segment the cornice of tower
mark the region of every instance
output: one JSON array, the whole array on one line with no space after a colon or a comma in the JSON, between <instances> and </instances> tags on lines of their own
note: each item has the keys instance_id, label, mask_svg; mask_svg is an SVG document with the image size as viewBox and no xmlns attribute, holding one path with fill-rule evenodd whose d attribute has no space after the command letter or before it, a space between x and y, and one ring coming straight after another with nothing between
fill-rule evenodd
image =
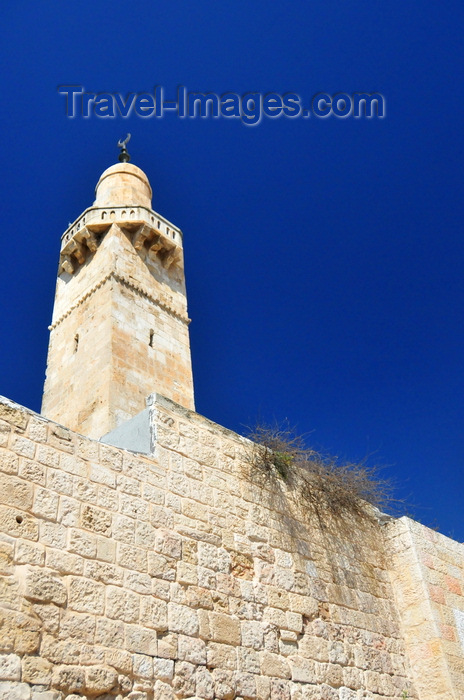
<instances>
[{"instance_id":1,"label":"cornice of tower","mask_svg":"<svg viewBox=\"0 0 464 700\"><path fill-rule=\"evenodd\" d=\"M52 324L48 328L48 330L53 330L59 325L76 309L80 306L100 288L108 281L113 280L131 289L145 298L152 303L187 325L192 321L187 315L178 313L172 306L162 301L151 293L142 285L137 284L126 276L114 271L112 271L104 276L89 289L73 304Z\"/></svg>"}]
</instances>

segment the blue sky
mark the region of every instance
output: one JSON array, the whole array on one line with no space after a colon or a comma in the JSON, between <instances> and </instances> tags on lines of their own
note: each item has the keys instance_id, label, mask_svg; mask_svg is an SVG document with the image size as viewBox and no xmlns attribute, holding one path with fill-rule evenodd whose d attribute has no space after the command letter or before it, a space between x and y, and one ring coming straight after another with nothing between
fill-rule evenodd
<instances>
[{"instance_id":1,"label":"blue sky","mask_svg":"<svg viewBox=\"0 0 464 700\"><path fill-rule=\"evenodd\" d=\"M1 117L2 121L2 211L0 393L40 411L60 237L70 222L92 203L99 174L117 159L116 141L130 131L132 162L145 170L152 184L154 208L183 229L197 411L237 432L257 420L287 419L315 445L343 458L384 464L413 516L462 542L464 535L462 504L464 445L462 414L464 391L462 125L462 2L338 2L326 0L269 3L261 0L226 2L96 2L11 4L3 10ZM307 102L318 92L381 92L387 100L385 119L265 119L254 128L232 119L180 119L171 113L162 118L68 119L57 85L82 84L89 92L150 92L160 84L173 99L179 83L193 91L298 93Z\"/></svg>"}]
</instances>

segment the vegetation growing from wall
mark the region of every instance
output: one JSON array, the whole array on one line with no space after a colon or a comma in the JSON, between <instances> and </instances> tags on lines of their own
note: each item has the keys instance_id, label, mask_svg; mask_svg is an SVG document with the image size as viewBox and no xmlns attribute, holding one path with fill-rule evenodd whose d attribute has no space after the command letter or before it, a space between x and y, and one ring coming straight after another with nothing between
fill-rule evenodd
<instances>
[{"instance_id":1,"label":"vegetation growing from wall","mask_svg":"<svg viewBox=\"0 0 464 700\"><path fill-rule=\"evenodd\" d=\"M327 515L337 519L345 519L354 516L363 518L372 516L374 511L370 506L383 510L391 510L396 501L393 497L393 486L391 480L380 477L380 468L369 466L365 463L342 463L335 457L325 455L307 446L304 437L297 434L287 426L259 424L248 432L247 436L253 443L249 450L246 458L252 472L252 476L263 486L267 485L271 488L280 482L286 485L288 493L324 521Z\"/></svg>"}]
</instances>

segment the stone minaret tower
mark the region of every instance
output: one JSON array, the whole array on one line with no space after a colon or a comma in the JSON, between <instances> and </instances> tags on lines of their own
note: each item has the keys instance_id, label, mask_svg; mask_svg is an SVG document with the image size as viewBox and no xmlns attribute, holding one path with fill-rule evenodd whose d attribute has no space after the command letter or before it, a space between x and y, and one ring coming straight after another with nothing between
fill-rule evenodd
<instances>
[{"instance_id":1,"label":"stone minaret tower","mask_svg":"<svg viewBox=\"0 0 464 700\"><path fill-rule=\"evenodd\" d=\"M190 409L194 408L193 389L181 231L151 208L152 191L146 175L130 162L123 144L119 163L108 168L101 176L96 188L96 201L63 233L42 407L43 415L89 437L99 438L143 410L146 397L154 391Z\"/></svg>"}]
</instances>

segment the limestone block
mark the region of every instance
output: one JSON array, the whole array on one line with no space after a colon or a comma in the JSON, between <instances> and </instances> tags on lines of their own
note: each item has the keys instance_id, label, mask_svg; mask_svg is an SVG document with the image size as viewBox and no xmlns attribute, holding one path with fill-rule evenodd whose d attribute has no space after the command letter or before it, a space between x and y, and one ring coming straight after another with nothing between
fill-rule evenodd
<instances>
[{"instance_id":1,"label":"limestone block","mask_svg":"<svg viewBox=\"0 0 464 700\"><path fill-rule=\"evenodd\" d=\"M150 516L149 509L149 504L139 498L125 494L120 494L120 505L121 513L135 519L148 521Z\"/></svg>"},{"instance_id":2,"label":"limestone block","mask_svg":"<svg viewBox=\"0 0 464 700\"><path fill-rule=\"evenodd\" d=\"M36 460L41 464L45 466L56 468L59 466L60 453L54 449L48 446L44 445L38 445L37 448Z\"/></svg>"},{"instance_id":3,"label":"limestone block","mask_svg":"<svg viewBox=\"0 0 464 700\"><path fill-rule=\"evenodd\" d=\"M83 528L90 530L96 533L108 536L111 534L111 515L105 511L90 505L84 505L81 511L81 524Z\"/></svg>"},{"instance_id":4,"label":"limestone block","mask_svg":"<svg viewBox=\"0 0 464 700\"><path fill-rule=\"evenodd\" d=\"M36 656L25 656L22 660L22 681L37 685L48 685L51 679L52 671L52 664L47 659ZM0 676L2 675L0 671Z\"/></svg>"},{"instance_id":5,"label":"limestone block","mask_svg":"<svg viewBox=\"0 0 464 700\"><path fill-rule=\"evenodd\" d=\"M178 636L178 655L179 659L195 664L206 664L206 646L204 640L181 635Z\"/></svg>"},{"instance_id":6,"label":"limestone block","mask_svg":"<svg viewBox=\"0 0 464 700\"><path fill-rule=\"evenodd\" d=\"M58 691L48 690L50 691L44 690L46 691L40 690L32 690L31 700L62 700L62 694ZM79 698L75 694L73 698ZM70 697L72 698L73 696L67 696L66 700ZM80 697L79 700L83 700Z\"/></svg>"},{"instance_id":7,"label":"limestone block","mask_svg":"<svg viewBox=\"0 0 464 700\"><path fill-rule=\"evenodd\" d=\"M299 613L311 619L317 616L318 612L318 601L314 598L307 596L305 596L290 592L288 595L289 599L289 606L291 611Z\"/></svg>"},{"instance_id":8,"label":"limestone block","mask_svg":"<svg viewBox=\"0 0 464 700\"><path fill-rule=\"evenodd\" d=\"M132 655L133 661L133 674L137 679L137 683L135 687L145 687L149 684L140 681L153 681L153 657L151 656L139 653L135 653Z\"/></svg>"},{"instance_id":9,"label":"limestone block","mask_svg":"<svg viewBox=\"0 0 464 700\"><path fill-rule=\"evenodd\" d=\"M102 614L105 606L104 599L104 586L101 584L86 578L72 576L69 580L69 608L79 612L85 612L97 614Z\"/></svg>"},{"instance_id":10,"label":"limestone block","mask_svg":"<svg viewBox=\"0 0 464 700\"><path fill-rule=\"evenodd\" d=\"M203 588L215 590L217 586L216 575L212 570L205 568L199 565L197 569L198 579L198 585Z\"/></svg>"},{"instance_id":11,"label":"limestone block","mask_svg":"<svg viewBox=\"0 0 464 700\"><path fill-rule=\"evenodd\" d=\"M112 539L101 537L97 537L97 547L96 558L104 562L111 563L115 563L116 559L116 542Z\"/></svg>"},{"instance_id":12,"label":"limestone block","mask_svg":"<svg viewBox=\"0 0 464 700\"><path fill-rule=\"evenodd\" d=\"M256 674L260 674L260 662L259 657L259 653L250 648L239 647L237 651L238 653L238 670L246 672Z\"/></svg>"},{"instance_id":13,"label":"limestone block","mask_svg":"<svg viewBox=\"0 0 464 700\"><path fill-rule=\"evenodd\" d=\"M135 592L140 593L148 596L151 592L152 579L148 574L142 573L135 571L125 571L124 574L124 586L129 589Z\"/></svg>"},{"instance_id":14,"label":"limestone block","mask_svg":"<svg viewBox=\"0 0 464 700\"><path fill-rule=\"evenodd\" d=\"M2 400L0 404L0 419L8 423L16 426L22 430L25 430L27 426L29 418L28 414L19 408L16 408L12 402Z\"/></svg>"},{"instance_id":15,"label":"limestone block","mask_svg":"<svg viewBox=\"0 0 464 700\"><path fill-rule=\"evenodd\" d=\"M315 683L317 679L316 674L316 665L314 661L297 656L291 658L291 677L294 682Z\"/></svg>"},{"instance_id":16,"label":"limestone block","mask_svg":"<svg viewBox=\"0 0 464 700\"><path fill-rule=\"evenodd\" d=\"M55 469L49 469L47 472L47 487L58 492L59 493L68 496L72 496L74 488L74 480L67 474Z\"/></svg>"},{"instance_id":17,"label":"limestone block","mask_svg":"<svg viewBox=\"0 0 464 700\"><path fill-rule=\"evenodd\" d=\"M4 681L16 681L20 680L21 676L21 661L20 657L14 654L0 654L0 679Z\"/></svg>"},{"instance_id":18,"label":"limestone block","mask_svg":"<svg viewBox=\"0 0 464 700\"><path fill-rule=\"evenodd\" d=\"M156 505L151 505L151 517L150 521L154 527L161 527L172 528L174 524L174 520L173 516L168 507L163 507ZM168 506L167 502L165 506Z\"/></svg>"},{"instance_id":19,"label":"limestone block","mask_svg":"<svg viewBox=\"0 0 464 700\"><path fill-rule=\"evenodd\" d=\"M142 572L147 572L147 554L146 550L139 547L125 545L121 543L118 547L117 554L117 562L120 566Z\"/></svg>"},{"instance_id":20,"label":"limestone block","mask_svg":"<svg viewBox=\"0 0 464 700\"><path fill-rule=\"evenodd\" d=\"M53 670L52 681L53 686L69 693L78 692L83 690L85 685L85 677L84 670L82 667L74 665L60 665Z\"/></svg>"},{"instance_id":21,"label":"limestone block","mask_svg":"<svg viewBox=\"0 0 464 700\"><path fill-rule=\"evenodd\" d=\"M33 492L33 486L27 482L12 475L0 473L0 503L20 509L25 510L30 510L32 506Z\"/></svg>"},{"instance_id":22,"label":"limestone block","mask_svg":"<svg viewBox=\"0 0 464 700\"><path fill-rule=\"evenodd\" d=\"M145 522L137 522L136 525L135 538L135 542L137 545L146 549L154 549L156 544L156 540L158 532L156 528L149 523Z\"/></svg>"},{"instance_id":23,"label":"limestone block","mask_svg":"<svg viewBox=\"0 0 464 700\"><path fill-rule=\"evenodd\" d=\"M196 671L196 696L205 700L213 700L214 696L214 680L209 670L204 667L199 666Z\"/></svg>"},{"instance_id":24,"label":"limestone block","mask_svg":"<svg viewBox=\"0 0 464 700\"><path fill-rule=\"evenodd\" d=\"M129 683L129 687L127 687L127 681L124 680L126 676L132 675L133 659L133 655L126 651L120 648L115 650L114 648L105 651L105 660L106 664L115 668L119 671L120 674L119 681L121 685L121 690L127 691L132 687L132 683ZM122 640L121 645L122 647Z\"/></svg>"},{"instance_id":25,"label":"limestone block","mask_svg":"<svg viewBox=\"0 0 464 700\"><path fill-rule=\"evenodd\" d=\"M24 437L20 436L15 436L12 443L12 448L16 454L30 459L34 458L36 446L34 442Z\"/></svg>"},{"instance_id":26,"label":"limestone block","mask_svg":"<svg viewBox=\"0 0 464 700\"><path fill-rule=\"evenodd\" d=\"M42 520L39 523L39 539L42 544L59 549L66 549L67 530L60 523Z\"/></svg>"},{"instance_id":27,"label":"limestone block","mask_svg":"<svg viewBox=\"0 0 464 700\"><path fill-rule=\"evenodd\" d=\"M158 637L158 657L168 659L177 659L178 635L171 633L167 633Z\"/></svg>"},{"instance_id":28,"label":"limestone block","mask_svg":"<svg viewBox=\"0 0 464 700\"><path fill-rule=\"evenodd\" d=\"M256 621L241 621L241 644L246 647L251 647L256 650L262 649L264 645L264 632L263 623Z\"/></svg>"},{"instance_id":29,"label":"limestone block","mask_svg":"<svg viewBox=\"0 0 464 700\"><path fill-rule=\"evenodd\" d=\"M263 676L257 676L256 679L257 692L257 696L258 700L269 700L270 696L270 678Z\"/></svg>"},{"instance_id":30,"label":"limestone block","mask_svg":"<svg viewBox=\"0 0 464 700\"><path fill-rule=\"evenodd\" d=\"M174 674L174 661L170 659L158 658L153 658L153 672L155 680L159 680L167 682L171 682Z\"/></svg>"},{"instance_id":31,"label":"limestone block","mask_svg":"<svg viewBox=\"0 0 464 700\"><path fill-rule=\"evenodd\" d=\"M35 603L33 606L33 610L36 616L37 615L41 622L41 631L48 632L51 634L55 634L59 629L60 611L54 604L47 604Z\"/></svg>"},{"instance_id":32,"label":"limestone block","mask_svg":"<svg viewBox=\"0 0 464 700\"><path fill-rule=\"evenodd\" d=\"M286 613L282 610L274 608L268 607L264 610L263 621L278 628L287 628L287 618Z\"/></svg>"},{"instance_id":33,"label":"limestone block","mask_svg":"<svg viewBox=\"0 0 464 700\"><path fill-rule=\"evenodd\" d=\"M288 630L291 630L299 634L302 632L303 626L303 619L301 614L293 612L287 612L286 616L287 618L287 624L286 626Z\"/></svg>"},{"instance_id":34,"label":"limestone block","mask_svg":"<svg viewBox=\"0 0 464 700\"><path fill-rule=\"evenodd\" d=\"M174 691L178 697L186 698L195 694L195 666L189 662L183 661L176 661L175 664L174 677L172 682L172 686Z\"/></svg>"},{"instance_id":35,"label":"limestone block","mask_svg":"<svg viewBox=\"0 0 464 700\"><path fill-rule=\"evenodd\" d=\"M91 666L85 669L85 691L93 695L111 691L117 685L118 679L118 675L114 668L102 666Z\"/></svg>"},{"instance_id":36,"label":"limestone block","mask_svg":"<svg viewBox=\"0 0 464 700\"><path fill-rule=\"evenodd\" d=\"M215 641L233 645L240 645L240 636L241 632L240 627L240 621L225 614L216 612L209 613L212 638Z\"/></svg>"},{"instance_id":37,"label":"limestone block","mask_svg":"<svg viewBox=\"0 0 464 700\"><path fill-rule=\"evenodd\" d=\"M65 611L61 620L60 629L60 637L66 639L74 639L90 643L94 642L95 630L95 617L86 614L74 613L68 610Z\"/></svg>"},{"instance_id":38,"label":"limestone block","mask_svg":"<svg viewBox=\"0 0 464 700\"><path fill-rule=\"evenodd\" d=\"M168 558L162 555L149 552L148 555L148 565L147 563L148 572L151 576L168 581L175 581L176 577L176 561Z\"/></svg>"},{"instance_id":39,"label":"limestone block","mask_svg":"<svg viewBox=\"0 0 464 700\"><path fill-rule=\"evenodd\" d=\"M28 481L29 482L33 482L41 485L45 483L46 477L46 471L45 467L39 464L35 461L30 461L26 459L21 459L19 463L19 476ZM2 466L3 469L3 463Z\"/></svg>"},{"instance_id":40,"label":"limestone block","mask_svg":"<svg viewBox=\"0 0 464 700\"><path fill-rule=\"evenodd\" d=\"M235 696L235 678L233 672L216 668L212 672L214 683L215 693L215 697L221 700L232 700Z\"/></svg>"},{"instance_id":41,"label":"limestone block","mask_svg":"<svg viewBox=\"0 0 464 700\"><path fill-rule=\"evenodd\" d=\"M196 612L185 606L172 603L168 603L168 619L170 631L179 633L191 636L195 636L199 630L198 616Z\"/></svg>"},{"instance_id":42,"label":"limestone block","mask_svg":"<svg viewBox=\"0 0 464 700\"><path fill-rule=\"evenodd\" d=\"M162 555L176 559L180 559L182 554L182 542L181 538L174 534L166 531L162 531L158 533L156 540L155 550Z\"/></svg>"},{"instance_id":43,"label":"limestone block","mask_svg":"<svg viewBox=\"0 0 464 700\"><path fill-rule=\"evenodd\" d=\"M6 474L18 474L18 466L21 462L25 462L27 460L18 460L18 457L12 452L2 449L0 452L0 466L2 471Z\"/></svg>"},{"instance_id":44,"label":"limestone block","mask_svg":"<svg viewBox=\"0 0 464 700\"><path fill-rule=\"evenodd\" d=\"M60 465L61 470L70 474L81 477L87 478L88 474L88 463L73 454L61 454Z\"/></svg>"},{"instance_id":45,"label":"limestone block","mask_svg":"<svg viewBox=\"0 0 464 700\"><path fill-rule=\"evenodd\" d=\"M189 564L183 561L179 561L177 568L177 581L182 584L193 585L197 585L198 581L198 574L197 565Z\"/></svg>"},{"instance_id":46,"label":"limestone block","mask_svg":"<svg viewBox=\"0 0 464 700\"><path fill-rule=\"evenodd\" d=\"M114 489L116 485L116 476L114 472L110 469L104 466L94 463L90 463L90 470L89 474L90 480Z\"/></svg>"},{"instance_id":47,"label":"limestone block","mask_svg":"<svg viewBox=\"0 0 464 700\"><path fill-rule=\"evenodd\" d=\"M14 547L13 543L2 541L0 539L0 575L10 575L14 573L14 567L13 563L14 557Z\"/></svg>"},{"instance_id":48,"label":"limestone block","mask_svg":"<svg viewBox=\"0 0 464 700\"><path fill-rule=\"evenodd\" d=\"M231 574L235 577L251 581L254 576L254 568L253 559L251 555L239 552L231 552Z\"/></svg>"},{"instance_id":49,"label":"limestone block","mask_svg":"<svg viewBox=\"0 0 464 700\"><path fill-rule=\"evenodd\" d=\"M290 667L287 661L277 654L267 651L260 652L261 673L264 675L287 679L291 678L291 672Z\"/></svg>"},{"instance_id":50,"label":"limestone block","mask_svg":"<svg viewBox=\"0 0 464 700\"><path fill-rule=\"evenodd\" d=\"M79 529L71 528L69 532L69 541L68 550L73 553L89 558L93 558L96 556L97 544L96 536L93 534Z\"/></svg>"},{"instance_id":51,"label":"limestone block","mask_svg":"<svg viewBox=\"0 0 464 700\"><path fill-rule=\"evenodd\" d=\"M230 555L225 549L216 547L206 542L198 542L198 563L205 568L224 573L229 573L230 567Z\"/></svg>"},{"instance_id":52,"label":"limestone block","mask_svg":"<svg viewBox=\"0 0 464 700\"><path fill-rule=\"evenodd\" d=\"M62 581L50 571L45 569L30 566L26 566L21 573L23 584L23 588L25 597L32 601L49 602L62 606L66 603L67 597L66 587Z\"/></svg>"},{"instance_id":53,"label":"limestone block","mask_svg":"<svg viewBox=\"0 0 464 700\"><path fill-rule=\"evenodd\" d=\"M168 628L168 607L165 601L150 597L144 597L141 600L141 619L146 626L156 630L159 632L165 632Z\"/></svg>"},{"instance_id":54,"label":"limestone block","mask_svg":"<svg viewBox=\"0 0 464 700\"><path fill-rule=\"evenodd\" d=\"M276 679L272 678L270 685L270 700L290 700L290 684L288 681L280 679Z\"/></svg>"},{"instance_id":55,"label":"limestone block","mask_svg":"<svg viewBox=\"0 0 464 700\"><path fill-rule=\"evenodd\" d=\"M122 622L115 620L109 620L105 618L97 618L96 622L95 643L104 646L118 648L122 648L124 644L124 625Z\"/></svg>"},{"instance_id":56,"label":"limestone block","mask_svg":"<svg viewBox=\"0 0 464 700\"><path fill-rule=\"evenodd\" d=\"M12 682L8 681L2 682L0 680L0 700L30 700L31 696L31 692L29 684L24 683Z\"/></svg>"},{"instance_id":57,"label":"limestone block","mask_svg":"<svg viewBox=\"0 0 464 700\"><path fill-rule=\"evenodd\" d=\"M132 519L118 514L113 517L113 537L115 540L123 542L127 544L135 544L136 522Z\"/></svg>"},{"instance_id":58,"label":"limestone block","mask_svg":"<svg viewBox=\"0 0 464 700\"><path fill-rule=\"evenodd\" d=\"M225 668L233 671L237 669L238 662L237 657L237 648L229 645L210 642L207 647L207 665L211 668Z\"/></svg>"},{"instance_id":59,"label":"limestone block","mask_svg":"<svg viewBox=\"0 0 464 700\"><path fill-rule=\"evenodd\" d=\"M244 698L256 698L256 679L254 674L248 673L238 672L235 677L236 683L236 694Z\"/></svg>"},{"instance_id":60,"label":"limestone block","mask_svg":"<svg viewBox=\"0 0 464 700\"><path fill-rule=\"evenodd\" d=\"M125 627L125 648L129 651L139 654L143 654L151 656L156 656L157 652L157 639L156 630L148 629L139 625L127 624Z\"/></svg>"},{"instance_id":61,"label":"limestone block","mask_svg":"<svg viewBox=\"0 0 464 700\"><path fill-rule=\"evenodd\" d=\"M40 517L51 520L56 520L58 511L59 498L57 494L52 491L39 487L35 489L33 508L33 513Z\"/></svg>"},{"instance_id":62,"label":"limestone block","mask_svg":"<svg viewBox=\"0 0 464 700\"><path fill-rule=\"evenodd\" d=\"M110 619L122 620L129 623L138 622L139 618L140 607L139 596L136 594L117 587L108 586L106 597L106 614Z\"/></svg>"},{"instance_id":63,"label":"limestone block","mask_svg":"<svg viewBox=\"0 0 464 700\"><path fill-rule=\"evenodd\" d=\"M160 680L157 680L154 686L154 696L159 700L176 700L176 697L170 685ZM144 697L137 698L136 694L132 693L128 696L128 700L146 700L147 696L145 693Z\"/></svg>"}]
</instances>

